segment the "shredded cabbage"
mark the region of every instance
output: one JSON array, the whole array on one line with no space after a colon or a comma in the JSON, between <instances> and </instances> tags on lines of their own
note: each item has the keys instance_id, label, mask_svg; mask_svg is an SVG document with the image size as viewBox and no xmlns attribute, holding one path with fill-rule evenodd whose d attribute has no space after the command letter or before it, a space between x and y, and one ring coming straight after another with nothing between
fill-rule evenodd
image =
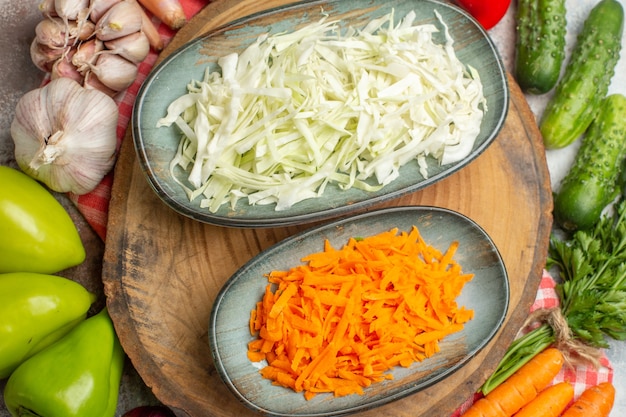
<instances>
[{"instance_id":1,"label":"shredded cabbage","mask_svg":"<svg viewBox=\"0 0 626 417\"><path fill-rule=\"evenodd\" d=\"M342 34L337 21L329 21L328 16L293 32L261 36L240 54L233 53L220 58L217 63L222 71L206 69L202 80L191 80L187 93L169 104L166 116L159 120L158 127L176 125L182 134L178 150L170 165L172 175L178 165L188 174L187 183L180 182L191 201L201 196L200 206L214 213L226 202L235 207L239 199L246 198L249 204L276 204L275 210L285 210L302 200L320 196L330 181L343 189L356 188L371 191L378 190L398 177L400 167L416 158L422 177L428 178L426 156L432 156L442 165L456 162L468 155L479 132L486 104L480 79L476 71L463 65L456 56L447 27L439 14L435 13L445 32L445 44L434 43L435 25L416 25L413 11L395 24L393 12L372 21L360 30L349 28Z\"/></svg>"}]
</instances>

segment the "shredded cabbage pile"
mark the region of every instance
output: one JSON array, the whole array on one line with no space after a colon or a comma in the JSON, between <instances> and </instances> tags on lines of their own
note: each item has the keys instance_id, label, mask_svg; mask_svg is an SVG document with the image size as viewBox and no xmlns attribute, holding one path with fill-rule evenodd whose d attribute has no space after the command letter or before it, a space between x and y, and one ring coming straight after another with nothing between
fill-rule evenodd
<instances>
[{"instance_id":1,"label":"shredded cabbage pile","mask_svg":"<svg viewBox=\"0 0 626 417\"><path fill-rule=\"evenodd\" d=\"M222 204L230 203L233 210L239 199L247 198L249 204L276 204L275 210L285 210L302 200L320 196L330 181L343 189L356 188L371 191L378 190L398 177L400 167L417 158L422 177L428 178L426 156L433 156L443 165L456 162L468 155L479 132L486 104L480 79L476 71L463 65L456 56L448 30L440 15L435 11L438 21L443 25L446 42L440 45L433 41L436 25L416 25L413 11L395 24L393 12L372 21L360 30L349 28L342 34L337 21L329 21L328 16L293 32L261 36L240 54L233 53L217 59L220 70L210 71L208 66L201 81L192 80L187 87L188 93L172 101L158 127L176 125L182 133L178 151L170 166L172 174L178 165L188 174L188 184L181 183L191 201L202 195L201 206L215 213Z\"/></svg>"}]
</instances>

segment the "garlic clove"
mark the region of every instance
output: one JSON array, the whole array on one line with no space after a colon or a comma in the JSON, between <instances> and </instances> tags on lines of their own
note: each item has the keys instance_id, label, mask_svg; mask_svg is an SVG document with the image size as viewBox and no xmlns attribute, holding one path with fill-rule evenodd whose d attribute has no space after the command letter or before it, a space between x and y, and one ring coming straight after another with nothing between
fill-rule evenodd
<instances>
[{"instance_id":1,"label":"garlic clove","mask_svg":"<svg viewBox=\"0 0 626 417\"><path fill-rule=\"evenodd\" d=\"M91 0L89 6L89 18L94 22L98 22L103 15L114 5L118 3L123 0Z\"/></svg>"},{"instance_id":2,"label":"garlic clove","mask_svg":"<svg viewBox=\"0 0 626 417\"><path fill-rule=\"evenodd\" d=\"M77 20L80 14L83 10L88 8L89 4L89 0L54 0L54 6L55 10L59 17L66 21L71 20Z\"/></svg>"},{"instance_id":3,"label":"garlic clove","mask_svg":"<svg viewBox=\"0 0 626 417\"><path fill-rule=\"evenodd\" d=\"M11 127L11 133L15 146L15 158L22 170L36 179L44 183L54 191L84 194L94 189L114 165L117 148L116 128L119 113L117 105L113 99L100 91L83 88L76 82L68 78L58 78L43 87L28 92L19 100Z\"/></svg>"},{"instance_id":4,"label":"garlic clove","mask_svg":"<svg viewBox=\"0 0 626 417\"><path fill-rule=\"evenodd\" d=\"M43 15L47 17L57 16L57 14L55 8L55 0L43 0L39 3L38 8L42 14Z\"/></svg>"},{"instance_id":5,"label":"garlic clove","mask_svg":"<svg viewBox=\"0 0 626 417\"><path fill-rule=\"evenodd\" d=\"M90 65L90 69L104 85L116 91L121 91L129 87L137 77L138 71L137 65L118 55L112 54L100 54L97 59L95 64Z\"/></svg>"},{"instance_id":6,"label":"garlic clove","mask_svg":"<svg viewBox=\"0 0 626 417\"><path fill-rule=\"evenodd\" d=\"M87 71L84 79L83 86L88 89L95 89L103 92L113 98L119 94L119 91L114 90L110 88L103 84L93 72Z\"/></svg>"},{"instance_id":7,"label":"garlic clove","mask_svg":"<svg viewBox=\"0 0 626 417\"><path fill-rule=\"evenodd\" d=\"M108 41L104 43L107 49L108 50L136 64L142 62L147 56L150 50L150 44L147 36L141 31L129 35Z\"/></svg>"},{"instance_id":8,"label":"garlic clove","mask_svg":"<svg viewBox=\"0 0 626 417\"><path fill-rule=\"evenodd\" d=\"M66 53L69 49L69 47L64 49L58 48L51 48L39 43L36 38L31 42L30 51L31 60L37 68L45 72L51 72L54 63Z\"/></svg>"},{"instance_id":9,"label":"garlic clove","mask_svg":"<svg viewBox=\"0 0 626 417\"><path fill-rule=\"evenodd\" d=\"M65 24L61 18L55 17L42 19L35 27L35 37L39 43L50 48L66 48L74 38L70 33L69 29Z\"/></svg>"},{"instance_id":10,"label":"garlic clove","mask_svg":"<svg viewBox=\"0 0 626 417\"><path fill-rule=\"evenodd\" d=\"M141 30L142 22L142 18L136 3L132 3L125 1L121 1L110 8L96 23L96 36L101 40L106 41L125 36Z\"/></svg>"},{"instance_id":11,"label":"garlic clove","mask_svg":"<svg viewBox=\"0 0 626 417\"><path fill-rule=\"evenodd\" d=\"M78 45L74 54L71 59L72 63L82 75L85 75L91 64L95 63L98 53L104 50L104 43L98 39L95 38Z\"/></svg>"},{"instance_id":12,"label":"garlic clove","mask_svg":"<svg viewBox=\"0 0 626 417\"><path fill-rule=\"evenodd\" d=\"M72 63L72 59L75 54L76 50L71 48L68 52L61 57L54 63L50 72L51 74L51 79L55 79L63 77L72 79L82 85L83 80L83 76L77 67Z\"/></svg>"},{"instance_id":13,"label":"garlic clove","mask_svg":"<svg viewBox=\"0 0 626 417\"><path fill-rule=\"evenodd\" d=\"M95 33L95 23L94 23L87 19L85 14L85 17L78 20L68 21L69 32L73 38L74 37L81 41L87 40L92 37Z\"/></svg>"}]
</instances>

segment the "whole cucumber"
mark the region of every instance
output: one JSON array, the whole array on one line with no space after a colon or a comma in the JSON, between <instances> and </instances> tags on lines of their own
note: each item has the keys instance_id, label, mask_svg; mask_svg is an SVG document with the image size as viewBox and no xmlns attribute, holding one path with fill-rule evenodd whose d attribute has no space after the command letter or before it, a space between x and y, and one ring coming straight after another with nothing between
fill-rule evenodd
<instances>
[{"instance_id":1,"label":"whole cucumber","mask_svg":"<svg viewBox=\"0 0 626 417\"><path fill-rule=\"evenodd\" d=\"M540 128L546 149L562 148L570 144L585 132L597 113L601 100L605 97L619 57L623 27L624 13L622 5L616 0L601 0L591 11L584 24L562 78L558 83L554 95L547 105L540 124Z\"/></svg>"},{"instance_id":2,"label":"whole cucumber","mask_svg":"<svg viewBox=\"0 0 626 417\"><path fill-rule=\"evenodd\" d=\"M581 144L572 166L562 182L561 187L555 198L554 205L554 217L557 223L565 230L571 231L592 228L600 217L603 210L620 192L620 179L626 153L626 97L620 94L613 94L605 98L601 103L600 109L596 118L592 123Z\"/></svg>"},{"instance_id":3,"label":"whole cucumber","mask_svg":"<svg viewBox=\"0 0 626 417\"><path fill-rule=\"evenodd\" d=\"M525 92L533 94L543 94L551 90L558 81L565 55L566 17L565 0L519 0L516 15L517 27L515 73L515 77L521 89Z\"/></svg>"}]
</instances>

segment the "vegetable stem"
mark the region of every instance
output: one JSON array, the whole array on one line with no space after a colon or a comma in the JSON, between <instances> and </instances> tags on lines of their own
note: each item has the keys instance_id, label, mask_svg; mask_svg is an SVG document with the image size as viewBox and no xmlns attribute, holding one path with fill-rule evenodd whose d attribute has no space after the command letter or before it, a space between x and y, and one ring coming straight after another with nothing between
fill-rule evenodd
<instances>
[{"instance_id":1,"label":"vegetable stem","mask_svg":"<svg viewBox=\"0 0 626 417\"><path fill-rule=\"evenodd\" d=\"M550 241L550 250L546 268L557 267L560 281L556 288L560 305L558 315L553 317L547 315L542 324L513 342L505 354L497 368L480 389L485 395L499 385L525 363L547 347L556 342L568 360L574 362L578 357L598 366L599 348L608 348L607 336L617 340L626 340L626 201L622 198L612 206L613 213L602 216L591 230L580 230L571 235L568 240L561 240L553 235Z\"/></svg>"},{"instance_id":2,"label":"vegetable stem","mask_svg":"<svg viewBox=\"0 0 626 417\"><path fill-rule=\"evenodd\" d=\"M486 395L503 382L539 353L552 344L555 340L555 335L551 326L546 323L544 323L517 339L512 343L499 364L495 372L488 378L480 389L483 394Z\"/></svg>"}]
</instances>

